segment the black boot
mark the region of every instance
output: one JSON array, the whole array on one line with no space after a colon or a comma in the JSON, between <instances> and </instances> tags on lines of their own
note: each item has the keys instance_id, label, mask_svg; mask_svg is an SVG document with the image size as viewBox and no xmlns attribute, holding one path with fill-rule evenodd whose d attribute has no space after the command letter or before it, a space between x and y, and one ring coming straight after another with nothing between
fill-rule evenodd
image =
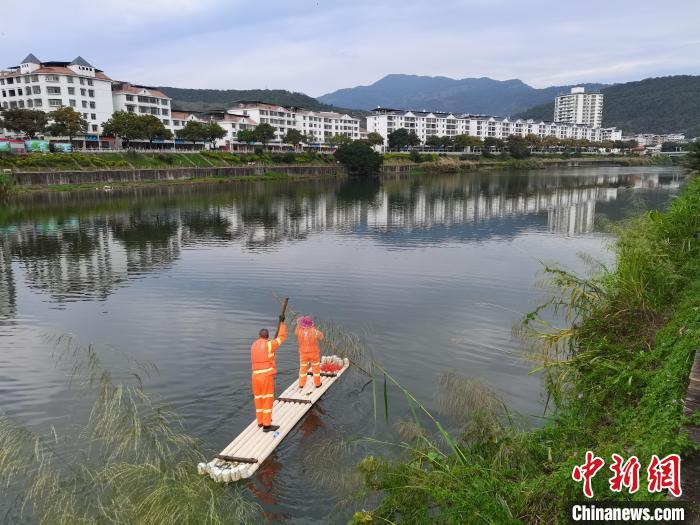
<instances>
[{"instance_id":1,"label":"black boot","mask_svg":"<svg viewBox=\"0 0 700 525\"><path fill-rule=\"evenodd\" d=\"M267 432L276 431L280 428L278 425L269 425L263 427L263 432Z\"/></svg>"}]
</instances>

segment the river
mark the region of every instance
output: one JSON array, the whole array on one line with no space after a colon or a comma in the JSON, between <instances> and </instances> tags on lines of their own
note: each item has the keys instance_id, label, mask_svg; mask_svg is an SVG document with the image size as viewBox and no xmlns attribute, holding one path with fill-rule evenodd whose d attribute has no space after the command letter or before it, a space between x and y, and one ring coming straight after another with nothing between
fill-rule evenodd
<instances>
[{"instance_id":1,"label":"river","mask_svg":"<svg viewBox=\"0 0 700 525\"><path fill-rule=\"evenodd\" d=\"M437 175L405 175L380 181L314 180L202 185L72 193L31 194L4 204L0 213L0 410L34 430L65 429L82 418L86 409L66 384L66 371L53 360L50 337L68 333L83 343L94 343L108 363L117 352L156 364L159 374L147 380L147 389L179 411L189 432L203 439L208 452L217 453L254 417L250 388L249 347L260 327L272 327L279 307L276 297L289 296L294 310L339 324L362 337L377 359L414 395L435 410L434 387L441 374L451 371L484 381L530 424L536 424L544 406L541 380L522 356L524 348L511 330L521 316L535 306L544 293L534 285L545 261L583 271L582 253L610 262L608 224L647 209L663 209L682 184L684 172L671 167L599 167ZM293 523L346 522L352 509L333 510L339 494L311 483L303 460L320 440L342 436L392 436L383 416L373 420L371 393L362 374L353 374L340 381L281 445L251 483L252 494L276 520ZM278 390L296 377L296 342L288 341L278 353ZM402 394L389 389L391 422L407 416ZM0 499L0 512L10 504Z\"/></svg>"}]
</instances>

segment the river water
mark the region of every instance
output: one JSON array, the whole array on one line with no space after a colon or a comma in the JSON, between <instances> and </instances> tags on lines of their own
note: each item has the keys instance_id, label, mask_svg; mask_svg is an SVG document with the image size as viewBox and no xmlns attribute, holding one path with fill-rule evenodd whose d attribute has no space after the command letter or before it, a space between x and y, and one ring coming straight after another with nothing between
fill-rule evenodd
<instances>
[{"instance_id":1,"label":"river water","mask_svg":"<svg viewBox=\"0 0 700 525\"><path fill-rule=\"evenodd\" d=\"M434 388L441 374L451 371L484 381L514 410L536 425L544 404L541 380L522 357L523 345L511 332L521 315L533 308L544 293L534 285L545 261L583 270L580 252L610 262L605 225L646 209L663 209L682 184L682 171L673 168L619 167L456 174L433 176L411 175L377 181L280 181L34 195L6 203L0 212L0 410L34 430L66 428L81 418L84 407L66 387L66 370L56 364L47 337L70 333L80 342L96 344L106 361L114 351L156 364L160 373L147 381L147 389L181 412L188 431L203 439L208 453L216 453L254 418L250 388L249 347L260 327L272 327L279 308L276 297L289 296L294 310L337 323L361 336L377 358L416 397L434 410ZM296 523L346 522L352 509L333 510L341 495L311 483L303 460L320 440L338 437L391 436L390 426L372 417L372 397L365 378L356 373L342 379L283 443L247 487L274 520ZM288 341L278 353L278 392L296 377L296 342ZM401 395L390 389L391 422L408 415Z\"/></svg>"}]
</instances>

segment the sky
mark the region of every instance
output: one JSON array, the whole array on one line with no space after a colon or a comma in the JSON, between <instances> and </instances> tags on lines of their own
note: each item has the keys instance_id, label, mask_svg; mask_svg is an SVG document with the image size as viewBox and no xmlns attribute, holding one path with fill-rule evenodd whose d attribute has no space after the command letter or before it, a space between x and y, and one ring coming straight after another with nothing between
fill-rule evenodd
<instances>
[{"instance_id":1,"label":"sky","mask_svg":"<svg viewBox=\"0 0 700 525\"><path fill-rule=\"evenodd\" d=\"M535 87L591 82L613 83L674 74L700 74L700 0L590 0L580 1L557 0L337 0L63 0L26 0L19 2L0 0L0 68L16 65L31 51L42 61L71 60L80 55L114 79L147 85L227 89L280 88L318 96L342 88L371 84L390 72L459 78L486 76L501 80L518 78Z\"/></svg>"}]
</instances>

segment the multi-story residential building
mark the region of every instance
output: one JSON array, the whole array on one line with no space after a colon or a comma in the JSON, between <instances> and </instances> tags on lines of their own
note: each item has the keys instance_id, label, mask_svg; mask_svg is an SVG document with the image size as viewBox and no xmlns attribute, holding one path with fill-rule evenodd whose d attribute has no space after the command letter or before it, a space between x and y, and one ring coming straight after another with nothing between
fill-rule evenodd
<instances>
[{"instance_id":1,"label":"multi-story residential building","mask_svg":"<svg viewBox=\"0 0 700 525\"><path fill-rule=\"evenodd\" d=\"M635 140L639 146L652 147L661 145L666 142L674 142L683 143L687 142L685 135L680 133L673 133L671 134L639 134L632 136L623 138L623 140Z\"/></svg>"},{"instance_id":2,"label":"multi-story residential building","mask_svg":"<svg viewBox=\"0 0 700 525\"><path fill-rule=\"evenodd\" d=\"M104 122L110 118L113 112L112 93L111 87L112 81L103 71L96 68L79 56L70 62L43 62L30 53L18 66L14 66L5 71L0 71L0 105L2 109L13 108L25 108L49 112L64 106L69 106L80 112L88 124L88 133L100 133Z\"/></svg>"},{"instance_id":3,"label":"multi-story residential building","mask_svg":"<svg viewBox=\"0 0 700 525\"><path fill-rule=\"evenodd\" d=\"M590 126L596 128L602 126L603 108L604 95L601 93L585 93L585 87L572 87L570 93L560 95L555 99L554 118L554 122L558 122L573 124L581 124Z\"/></svg>"},{"instance_id":4,"label":"multi-story residential building","mask_svg":"<svg viewBox=\"0 0 700 525\"><path fill-rule=\"evenodd\" d=\"M275 127L275 141L282 142L288 130L295 129L317 142L322 143L327 142L330 137L337 135L346 135L357 140L360 136L360 120L348 115L334 112L314 111L297 107L287 107L255 101L251 102L243 101L238 103L228 110L228 114L246 117L256 124L266 123Z\"/></svg>"},{"instance_id":5,"label":"multi-story residential building","mask_svg":"<svg viewBox=\"0 0 700 525\"><path fill-rule=\"evenodd\" d=\"M171 126L171 130L175 133L180 130L186 126L188 122L193 121L203 121L193 113L171 110L171 117L172 121Z\"/></svg>"},{"instance_id":6,"label":"multi-story residential building","mask_svg":"<svg viewBox=\"0 0 700 525\"><path fill-rule=\"evenodd\" d=\"M550 136L562 139L585 139L596 142L606 140L617 140L622 138L622 132L614 128L602 128L579 124L572 124L519 119L513 119L479 115L455 115L451 113L402 110L383 108L376 108L367 118L367 132L378 132L385 140L385 146L388 145L388 135L397 129L404 128L415 133L423 143L431 136L446 136L467 135L483 138L492 137L505 140L510 135L525 136L531 134L542 138Z\"/></svg>"},{"instance_id":7,"label":"multi-story residential building","mask_svg":"<svg viewBox=\"0 0 700 525\"><path fill-rule=\"evenodd\" d=\"M174 131L171 113L172 102L171 98L161 91L155 88L146 86L132 84L127 82L117 82L112 85L113 111L122 111L144 115L148 114L156 116L169 130Z\"/></svg>"}]
</instances>

